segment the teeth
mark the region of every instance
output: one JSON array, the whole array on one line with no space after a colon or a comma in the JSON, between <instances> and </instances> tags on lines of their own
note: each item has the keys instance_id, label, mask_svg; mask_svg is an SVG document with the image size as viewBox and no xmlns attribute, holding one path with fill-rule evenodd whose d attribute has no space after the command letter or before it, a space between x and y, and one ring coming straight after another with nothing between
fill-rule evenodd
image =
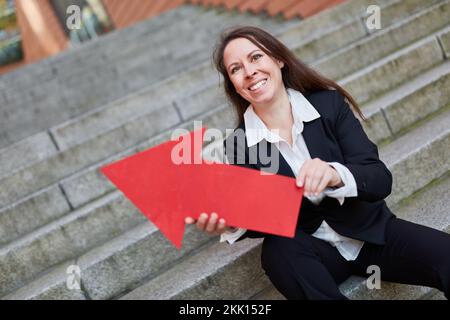
<instances>
[{"instance_id":1,"label":"teeth","mask_svg":"<svg viewBox=\"0 0 450 320\"><path fill-rule=\"evenodd\" d=\"M263 84L264 86L267 80L262 80L260 81L254 85L249 88L252 91L256 90L263 86Z\"/></svg>"}]
</instances>

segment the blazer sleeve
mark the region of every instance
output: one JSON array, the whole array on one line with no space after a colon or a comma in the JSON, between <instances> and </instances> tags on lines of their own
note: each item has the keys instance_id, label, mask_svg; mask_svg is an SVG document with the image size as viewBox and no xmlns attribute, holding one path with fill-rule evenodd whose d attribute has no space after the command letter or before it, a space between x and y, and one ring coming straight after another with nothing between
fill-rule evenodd
<instances>
[{"instance_id":1,"label":"blazer sleeve","mask_svg":"<svg viewBox=\"0 0 450 320\"><path fill-rule=\"evenodd\" d=\"M224 140L224 153L226 157L229 164L234 165L240 166L256 170L258 170L255 165L250 164L248 152L246 150L246 145L238 142L235 138L235 134L234 133ZM236 242L240 241L246 238L263 238L267 234L259 232L250 230L246 230L244 234L235 241ZM233 148L227 148L227 144L233 144Z\"/></svg>"},{"instance_id":2,"label":"blazer sleeve","mask_svg":"<svg viewBox=\"0 0 450 320\"><path fill-rule=\"evenodd\" d=\"M383 162L379 159L378 148L367 136L360 122L356 117L342 94L335 90L335 106L337 109L337 115L335 125L336 136L340 147L344 157L345 165L353 175L357 186L357 198L369 202L373 202L381 200L388 196L391 192L392 186L392 174Z\"/></svg>"}]
</instances>

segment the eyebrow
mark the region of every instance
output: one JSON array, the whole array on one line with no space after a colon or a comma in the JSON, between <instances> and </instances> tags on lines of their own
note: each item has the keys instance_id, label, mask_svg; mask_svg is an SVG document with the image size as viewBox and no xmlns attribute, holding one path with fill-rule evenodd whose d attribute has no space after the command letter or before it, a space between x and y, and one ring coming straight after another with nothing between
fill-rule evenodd
<instances>
[{"instance_id":1,"label":"eyebrow","mask_svg":"<svg viewBox=\"0 0 450 320\"><path fill-rule=\"evenodd\" d=\"M247 55L247 58L251 56L255 51L260 51L260 49L256 49L252 51ZM234 62L230 64L227 68L228 69L234 65L239 63L238 62Z\"/></svg>"}]
</instances>

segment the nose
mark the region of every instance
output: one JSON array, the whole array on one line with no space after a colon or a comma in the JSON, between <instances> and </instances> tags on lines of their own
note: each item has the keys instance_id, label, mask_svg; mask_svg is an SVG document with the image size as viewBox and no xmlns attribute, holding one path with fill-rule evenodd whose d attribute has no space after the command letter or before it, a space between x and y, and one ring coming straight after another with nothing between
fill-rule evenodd
<instances>
[{"instance_id":1,"label":"nose","mask_svg":"<svg viewBox=\"0 0 450 320\"><path fill-rule=\"evenodd\" d=\"M245 65L244 64L245 76L248 78L252 77L256 72L255 67L253 65L249 64Z\"/></svg>"}]
</instances>

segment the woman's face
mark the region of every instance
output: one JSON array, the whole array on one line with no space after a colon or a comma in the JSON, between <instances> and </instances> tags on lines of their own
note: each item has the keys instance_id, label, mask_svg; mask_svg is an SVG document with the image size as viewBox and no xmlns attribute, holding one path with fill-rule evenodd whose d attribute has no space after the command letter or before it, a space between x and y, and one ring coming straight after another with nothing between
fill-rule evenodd
<instances>
[{"instance_id":1,"label":"woman's face","mask_svg":"<svg viewBox=\"0 0 450 320\"><path fill-rule=\"evenodd\" d=\"M278 95L281 90L285 90L282 80L281 69L285 63L276 60L267 54L246 38L238 38L229 42L224 51L224 62L228 75L238 94L248 101L254 106L271 104Z\"/></svg>"}]
</instances>

